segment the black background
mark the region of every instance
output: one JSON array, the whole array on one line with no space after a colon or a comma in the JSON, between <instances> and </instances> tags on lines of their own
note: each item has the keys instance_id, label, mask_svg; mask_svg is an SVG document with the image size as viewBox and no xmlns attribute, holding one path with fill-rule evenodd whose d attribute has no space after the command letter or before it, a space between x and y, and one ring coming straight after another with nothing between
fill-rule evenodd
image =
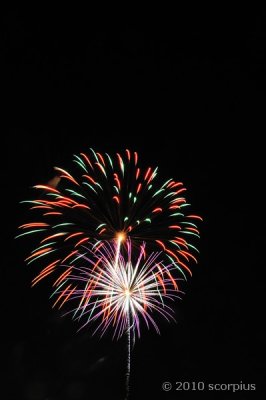
<instances>
[{"instance_id":1,"label":"black background","mask_svg":"<svg viewBox=\"0 0 266 400\"><path fill-rule=\"evenodd\" d=\"M193 211L203 216L200 263L193 268L193 277L188 283L184 300L176 305L178 323L169 325L162 322L160 337L153 332L144 332L141 340L137 342L132 354L131 399L222 398L261 398L264 389L265 365L264 293L265 245L265 160L264 133L266 38L265 21L260 12L245 15L217 12L212 15L182 12L159 19L150 18L142 23L97 19L92 11L77 9L52 10L15 7L6 13L4 21L4 102L10 115L2 137L2 230L4 238L1 263L4 274L2 313L3 350L7 350L7 357L2 363L7 374L5 399L123 399L126 358L126 340L112 341L108 335L102 339L90 336L90 331L75 332L79 326L50 308L49 288L44 282L36 288L29 289L35 266L27 268L23 261L30 248L30 243L14 241L17 226L25 222L25 212L19 201L32 196L30 186L51 179L53 165L66 167L71 164L72 154L91 148L112 153L128 148L138 151L144 165L159 166L161 175L182 180L188 189L188 198L193 206ZM256 383L257 392L192 392L162 391L163 381L180 381L214 383Z\"/></svg>"}]
</instances>

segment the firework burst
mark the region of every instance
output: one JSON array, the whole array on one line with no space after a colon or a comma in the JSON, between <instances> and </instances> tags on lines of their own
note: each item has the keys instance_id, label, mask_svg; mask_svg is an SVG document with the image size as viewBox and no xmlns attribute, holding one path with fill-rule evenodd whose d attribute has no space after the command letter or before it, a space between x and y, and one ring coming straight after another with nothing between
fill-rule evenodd
<instances>
[{"instance_id":1,"label":"firework burst","mask_svg":"<svg viewBox=\"0 0 266 400\"><path fill-rule=\"evenodd\" d=\"M81 328L92 322L99 323L95 331L100 330L102 336L110 326L113 331L113 336L121 337L128 328L129 321L131 331L140 338L141 319L148 329L151 325L159 334L159 328L154 318L155 314L162 316L169 321L174 319L172 309L169 305L169 302L180 296L177 279L174 274L175 268L171 265L164 265L160 258L160 253L155 253L147 257L145 250L145 244L141 245L139 251L132 254L131 240L126 241L126 257L121 254L117 243L107 242L98 250L86 247L78 257L78 261L71 271L58 286L53 294L57 297L56 303L60 307L67 301L74 301L79 303L72 311L74 318L85 320Z\"/></svg>"},{"instance_id":2,"label":"firework burst","mask_svg":"<svg viewBox=\"0 0 266 400\"><path fill-rule=\"evenodd\" d=\"M124 157L117 153L113 159L107 153L102 154L91 149L89 155L82 153L78 156L74 156L74 173L70 173L64 169L56 167L57 178L48 185L37 185L33 187L41 192L36 200L25 201L33 212L33 221L19 226L22 231L17 237L24 237L33 234L40 239L38 245L26 260L27 264L49 260L38 279L51 274L60 265L72 262L78 255L82 246L90 242L99 248L106 241L118 240L123 245L127 238L131 239L133 245L139 245L145 240L148 252L162 250L165 261L175 266L186 280L185 272L191 274L189 264L192 260L196 262L197 248L191 243L191 239L200 237L196 222L202 218L189 212L189 206L184 196L185 189L182 183L172 179L162 182L158 177L158 168L154 169L150 167L144 169L139 166L137 153L126 150Z\"/></svg>"}]
</instances>

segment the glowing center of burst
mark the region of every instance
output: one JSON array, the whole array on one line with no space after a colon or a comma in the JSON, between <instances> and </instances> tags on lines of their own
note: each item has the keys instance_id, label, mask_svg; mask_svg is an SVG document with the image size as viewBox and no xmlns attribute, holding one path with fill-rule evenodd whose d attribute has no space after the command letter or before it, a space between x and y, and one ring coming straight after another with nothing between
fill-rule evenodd
<instances>
[{"instance_id":1,"label":"glowing center of burst","mask_svg":"<svg viewBox=\"0 0 266 400\"><path fill-rule=\"evenodd\" d=\"M124 232L118 232L116 235L117 238L119 242L121 242L126 240L126 233Z\"/></svg>"},{"instance_id":2,"label":"glowing center of burst","mask_svg":"<svg viewBox=\"0 0 266 400\"><path fill-rule=\"evenodd\" d=\"M125 289L124 294L128 299L131 295L131 293L129 289Z\"/></svg>"},{"instance_id":3,"label":"glowing center of burst","mask_svg":"<svg viewBox=\"0 0 266 400\"><path fill-rule=\"evenodd\" d=\"M127 288L125 289L124 290L124 313L127 314L129 313L129 311L131 300L131 295L132 295L131 291Z\"/></svg>"}]
</instances>

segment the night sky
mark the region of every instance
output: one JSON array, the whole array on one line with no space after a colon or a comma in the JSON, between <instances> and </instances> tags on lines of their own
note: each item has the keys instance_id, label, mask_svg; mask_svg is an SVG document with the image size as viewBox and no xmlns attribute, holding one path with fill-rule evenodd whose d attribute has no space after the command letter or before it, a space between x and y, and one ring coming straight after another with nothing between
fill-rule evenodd
<instances>
[{"instance_id":1,"label":"night sky","mask_svg":"<svg viewBox=\"0 0 266 400\"><path fill-rule=\"evenodd\" d=\"M106 21L80 9L51 10L14 7L6 13L4 21L4 102L9 113L3 112L8 122L1 139L2 235L3 241L1 263L4 277L2 310L2 350L8 355L1 361L7 376L4 380L5 400L44 400L123 399L126 361L126 337L113 342L110 334L103 338L91 337L91 330L77 331L79 325L51 308L50 287L46 281L30 290L30 283L38 269L37 264L27 267L23 261L32 248L31 241L15 241L16 227L27 221L25 208L18 202L35 196L30 186L46 182L53 177L53 166L70 167L73 154L91 148L111 154L128 148L138 151L143 166L159 166L160 175L181 180L188 189L187 196L194 212L202 216L199 264L193 266L193 278L188 280L183 300L175 304L177 324L160 323L161 335L145 330L141 340L137 341L132 354L131 399L143 400L148 398L162 400L195 398L244 399L260 398L265 390L265 331L264 327L265 263L265 148L262 139L265 135L265 95L266 21L261 15L229 16L218 13L210 20L202 10L202 15L179 14L168 19L137 23ZM256 384L256 391L231 391L209 392L208 383ZM176 391L176 382L205 382L205 391ZM167 393L162 390L162 382L171 382L174 388Z\"/></svg>"}]
</instances>

